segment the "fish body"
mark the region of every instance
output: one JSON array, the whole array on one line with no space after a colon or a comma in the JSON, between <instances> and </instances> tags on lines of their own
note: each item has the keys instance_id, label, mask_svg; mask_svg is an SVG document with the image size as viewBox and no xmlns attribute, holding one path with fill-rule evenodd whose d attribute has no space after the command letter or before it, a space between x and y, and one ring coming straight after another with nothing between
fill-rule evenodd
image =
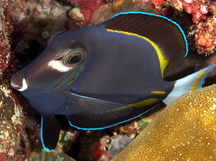
<instances>
[{"instance_id":1,"label":"fish body","mask_svg":"<svg viewBox=\"0 0 216 161\"><path fill-rule=\"evenodd\" d=\"M189 86L185 86L184 90L172 98L172 93L187 79L171 82L163 80L163 73L169 61L187 56L188 49L186 38L180 26L173 21L165 17L153 14L142 12L128 12L118 14L102 24L68 31L60 33L53 37L46 49L31 63L13 76L11 81L11 85L22 93L32 106L36 110L42 115L41 126L41 137L44 148L49 151L55 148L60 130L60 125L53 115L65 115L71 125L79 129L88 130L94 130L107 128L133 119L149 111L155 107L161 99L168 103L177 97L188 91L193 87L197 88L201 86L208 72L212 70L212 66L190 76Z\"/></svg>"}]
</instances>

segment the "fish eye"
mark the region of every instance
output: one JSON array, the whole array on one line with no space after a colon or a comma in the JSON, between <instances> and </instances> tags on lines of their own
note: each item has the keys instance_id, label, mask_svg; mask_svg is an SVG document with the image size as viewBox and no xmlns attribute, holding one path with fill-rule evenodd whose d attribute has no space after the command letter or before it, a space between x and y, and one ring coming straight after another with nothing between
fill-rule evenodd
<instances>
[{"instance_id":1,"label":"fish eye","mask_svg":"<svg viewBox=\"0 0 216 161\"><path fill-rule=\"evenodd\" d=\"M86 56L86 50L81 48L77 48L75 49L69 50L65 55L63 59L64 66L65 65L70 67L71 66L77 65L83 62Z\"/></svg>"},{"instance_id":2,"label":"fish eye","mask_svg":"<svg viewBox=\"0 0 216 161\"><path fill-rule=\"evenodd\" d=\"M66 63L68 64L66 65L70 65L75 64L80 62L82 58L82 54L78 52L76 53L75 53L69 57L68 58Z\"/></svg>"}]
</instances>

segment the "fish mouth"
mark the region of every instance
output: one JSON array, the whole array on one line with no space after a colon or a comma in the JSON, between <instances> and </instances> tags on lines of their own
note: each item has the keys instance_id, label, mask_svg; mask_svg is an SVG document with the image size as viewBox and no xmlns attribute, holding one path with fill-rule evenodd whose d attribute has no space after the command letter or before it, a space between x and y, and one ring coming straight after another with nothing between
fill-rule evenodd
<instances>
[{"instance_id":1,"label":"fish mouth","mask_svg":"<svg viewBox=\"0 0 216 161\"><path fill-rule=\"evenodd\" d=\"M17 89L15 90L21 91L21 92L26 90L27 88L28 90L28 85L25 78L22 77L19 72L14 75L13 76L11 79L11 84L12 88Z\"/></svg>"},{"instance_id":2,"label":"fish mouth","mask_svg":"<svg viewBox=\"0 0 216 161\"><path fill-rule=\"evenodd\" d=\"M23 77L23 74L19 72L16 73L12 76L11 81L10 83L12 88L17 90L21 92L27 91L31 93L39 94L52 92L54 91L61 90L66 87L70 85L71 83L75 81L84 68L85 67L81 67L76 70L68 73L54 84L54 82L52 86L48 87L44 86L44 83L40 84L40 82L39 82L33 78L27 78ZM31 82L31 80L33 81L31 84L31 86L29 86L28 82ZM37 85L37 90L35 90L36 88Z\"/></svg>"}]
</instances>

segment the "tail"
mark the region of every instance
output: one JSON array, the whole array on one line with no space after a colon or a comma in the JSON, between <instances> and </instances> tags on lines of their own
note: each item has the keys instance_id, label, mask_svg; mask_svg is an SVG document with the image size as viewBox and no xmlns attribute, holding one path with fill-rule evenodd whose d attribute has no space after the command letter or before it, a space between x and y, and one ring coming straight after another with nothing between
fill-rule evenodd
<instances>
[{"instance_id":1,"label":"tail","mask_svg":"<svg viewBox=\"0 0 216 161\"><path fill-rule=\"evenodd\" d=\"M178 80L176 82L173 89L170 93L163 101L167 105L182 95L190 91L192 91L199 88L202 88L202 84L203 85L205 80L207 76L216 66L216 64L214 64L192 74Z\"/></svg>"}]
</instances>

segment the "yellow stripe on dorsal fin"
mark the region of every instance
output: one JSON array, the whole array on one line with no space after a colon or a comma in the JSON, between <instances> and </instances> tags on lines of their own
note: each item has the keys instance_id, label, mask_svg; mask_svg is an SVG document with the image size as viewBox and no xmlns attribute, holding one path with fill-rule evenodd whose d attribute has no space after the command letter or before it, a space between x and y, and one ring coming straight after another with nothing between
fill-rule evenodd
<instances>
[{"instance_id":1,"label":"yellow stripe on dorsal fin","mask_svg":"<svg viewBox=\"0 0 216 161\"><path fill-rule=\"evenodd\" d=\"M108 32L112 32L121 33L123 34L136 36L145 40L149 42L154 48L155 49L158 56L159 61L160 65L161 76L163 77L163 74L165 69L169 62L170 61L166 59L162 53L162 52L159 47L159 46L149 39L143 36L133 33L121 31L109 29L107 29Z\"/></svg>"},{"instance_id":2,"label":"yellow stripe on dorsal fin","mask_svg":"<svg viewBox=\"0 0 216 161\"><path fill-rule=\"evenodd\" d=\"M109 31L117 32L132 35L138 35L146 40L152 44L157 51L158 57L160 64L162 76L165 69L169 61L177 59L184 57L188 54L188 46L187 39L180 25L168 18L163 16L145 12L136 12L130 11L132 12L119 13L100 25Z\"/></svg>"}]
</instances>

